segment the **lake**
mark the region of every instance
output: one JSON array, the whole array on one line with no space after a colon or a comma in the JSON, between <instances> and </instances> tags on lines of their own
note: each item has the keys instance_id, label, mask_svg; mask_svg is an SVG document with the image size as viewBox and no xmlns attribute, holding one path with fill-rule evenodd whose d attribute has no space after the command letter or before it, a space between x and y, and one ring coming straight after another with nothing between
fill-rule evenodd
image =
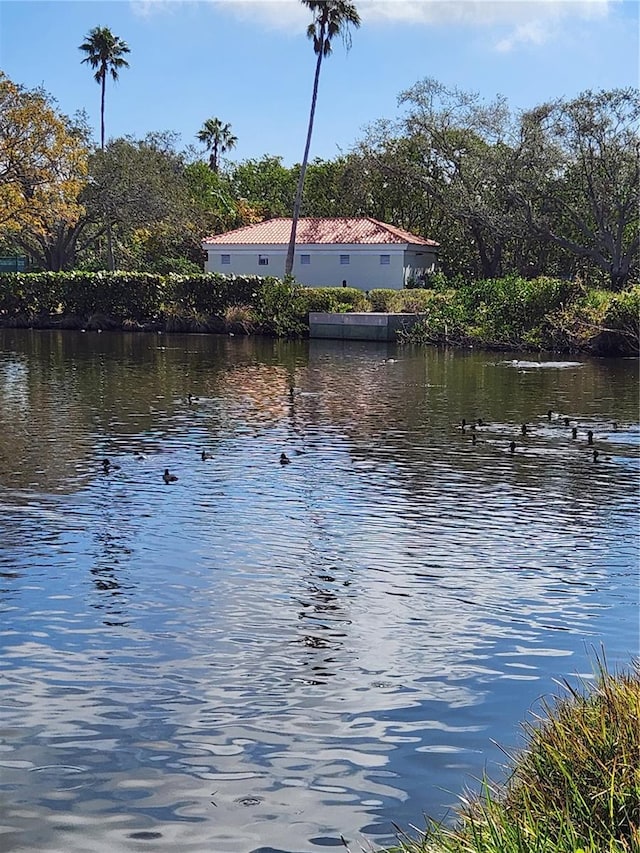
<instances>
[{"instance_id":1,"label":"lake","mask_svg":"<svg viewBox=\"0 0 640 853\"><path fill-rule=\"evenodd\" d=\"M474 788L483 772L500 779L507 751L521 744L519 725L563 679L590 678L602 648L612 669L638 654L638 517L640 438L637 363L633 360L588 360L324 341L287 342L237 337L31 331L0 329L0 851L288 853L343 849L341 835L355 851L392 843L399 828L424 827L424 815L445 819L466 787ZM178 480L164 483L165 468Z\"/></svg>"}]
</instances>

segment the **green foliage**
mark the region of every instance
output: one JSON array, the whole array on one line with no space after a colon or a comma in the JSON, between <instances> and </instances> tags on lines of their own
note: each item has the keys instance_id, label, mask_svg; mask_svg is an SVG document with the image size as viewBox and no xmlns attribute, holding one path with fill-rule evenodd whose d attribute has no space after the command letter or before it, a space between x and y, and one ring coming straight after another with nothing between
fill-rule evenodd
<instances>
[{"instance_id":1,"label":"green foliage","mask_svg":"<svg viewBox=\"0 0 640 853\"><path fill-rule=\"evenodd\" d=\"M555 311L550 312L546 319L546 330L548 338L556 348L567 351L584 351L597 355L637 356L640 352L640 285L617 293L603 290L589 290L574 303Z\"/></svg>"},{"instance_id":2,"label":"green foliage","mask_svg":"<svg viewBox=\"0 0 640 853\"><path fill-rule=\"evenodd\" d=\"M363 292L357 288L341 287L308 287L303 290L302 296L304 300L307 312L330 312L337 313L353 311L365 311L369 309L369 303Z\"/></svg>"},{"instance_id":3,"label":"green foliage","mask_svg":"<svg viewBox=\"0 0 640 853\"><path fill-rule=\"evenodd\" d=\"M221 156L237 144L237 138L231 132L231 125L228 123L223 123L216 117L205 120L203 127L197 134L198 140L204 144L206 148L210 153L209 164L211 170L217 174L219 170Z\"/></svg>"},{"instance_id":4,"label":"green foliage","mask_svg":"<svg viewBox=\"0 0 640 853\"><path fill-rule=\"evenodd\" d=\"M444 345L465 346L471 343L469 335L469 313L464 301L460 299L457 292L450 290L445 292L429 291L422 291L423 297L418 313L422 315L420 322L403 338L414 343Z\"/></svg>"},{"instance_id":5,"label":"green foliage","mask_svg":"<svg viewBox=\"0 0 640 853\"><path fill-rule=\"evenodd\" d=\"M640 333L640 286L636 286L631 289L614 294L610 299L605 312L603 320L604 326L613 331L628 335L635 343L637 352L637 344Z\"/></svg>"},{"instance_id":6,"label":"green foliage","mask_svg":"<svg viewBox=\"0 0 640 853\"><path fill-rule=\"evenodd\" d=\"M279 337L290 336L303 336L308 330L308 324L305 300L302 286L289 279L283 281L272 278L265 278L256 293L254 304L260 329L265 333Z\"/></svg>"},{"instance_id":7,"label":"green foliage","mask_svg":"<svg viewBox=\"0 0 640 853\"><path fill-rule=\"evenodd\" d=\"M373 312L389 312L391 303L393 299L396 296L397 290L380 288L371 290L370 289L368 298Z\"/></svg>"},{"instance_id":8,"label":"green foliage","mask_svg":"<svg viewBox=\"0 0 640 853\"><path fill-rule=\"evenodd\" d=\"M202 162L195 162L187 165L184 170L184 178L189 196L193 204L196 221L204 230L200 235L204 233L215 234L238 227L244 224L227 178L214 171Z\"/></svg>"},{"instance_id":9,"label":"green foliage","mask_svg":"<svg viewBox=\"0 0 640 853\"><path fill-rule=\"evenodd\" d=\"M544 325L547 315L554 310L560 309L580 293L580 286L572 281L542 277L531 280L515 276L498 279L492 279L475 282L458 290L459 297L469 313L471 336L495 346L518 348L523 343L532 348L545 347Z\"/></svg>"},{"instance_id":10,"label":"green foliage","mask_svg":"<svg viewBox=\"0 0 640 853\"><path fill-rule=\"evenodd\" d=\"M282 280L252 276L227 276L216 273L180 274L78 271L74 272L0 273L0 325L86 325L97 315L103 328L165 327L169 330L222 332L234 308L243 330L284 337L307 335L309 311L348 312L368 311L420 314L421 320L410 332L402 334L402 341L423 344L588 352L598 355L636 355L640 349L640 286L617 293L609 291L587 291L581 283L548 278L491 280L445 289L446 280L438 283L438 289L372 290L368 296L356 288L301 286L293 278Z\"/></svg>"},{"instance_id":11,"label":"green foliage","mask_svg":"<svg viewBox=\"0 0 640 853\"><path fill-rule=\"evenodd\" d=\"M192 311L205 316L223 316L228 305L233 304L249 304L253 302L261 281L258 277L225 276L217 273L204 273L190 276L173 275L167 276L167 291L165 301L166 306L180 306L183 310Z\"/></svg>"},{"instance_id":12,"label":"green foliage","mask_svg":"<svg viewBox=\"0 0 640 853\"><path fill-rule=\"evenodd\" d=\"M468 323L468 311L464 301L455 290L449 289L440 291L431 289L410 289L401 290L379 289L370 291L369 298L373 311L417 314L421 315L420 321L409 332L400 334L401 341L418 344L467 345L469 341L467 329ZM445 282L444 277L441 284Z\"/></svg>"},{"instance_id":13,"label":"green foliage","mask_svg":"<svg viewBox=\"0 0 640 853\"><path fill-rule=\"evenodd\" d=\"M98 313L120 321L131 320L142 323L156 319L163 291L163 278L158 275L143 273L115 272L94 272L57 273L59 307L60 313L85 317ZM39 276L53 275L44 273Z\"/></svg>"},{"instance_id":14,"label":"green foliage","mask_svg":"<svg viewBox=\"0 0 640 853\"><path fill-rule=\"evenodd\" d=\"M542 715L523 725L526 748L512 759L510 777L504 786L498 787L485 780L480 796L468 798L458 813L458 821L453 828L430 824L424 836L416 840L406 839L398 849L408 853L580 853L636 853L640 848L640 669L637 662L630 672L611 675L599 661L599 672L594 685L581 684L577 689L565 683L566 696L542 704Z\"/></svg>"},{"instance_id":15,"label":"green foliage","mask_svg":"<svg viewBox=\"0 0 640 853\"><path fill-rule=\"evenodd\" d=\"M12 320L19 318L31 319L41 314L50 314L57 310L59 302L60 275L55 273L0 273L0 316Z\"/></svg>"},{"instance_id":16,"label":"green foliage","mask_svg":"<svg viewBox=\"0 0 640 853\"><path fill-rule=\"evenodd\" d=\"M245 199L260 217L269 218L290 216L295 195L297 172L282 165L281 158L266 156L258 160L246 160L234 167L229 173L229 182L236 199Z\"/></svg>"},{"instance_id":17,"label":"green foliage","mask_svg":"<svg viewBox=\"0 0 640 853\"><path fill-rule=\"evenodd\" d=\"M182 256L169 256L161 255L155 258L152 271L163 275L176 274L186 276L200 275L201 271L200 266L187 258Z\"/></svg>"},{"instance_id":18,"label":"green foliage","mask_svg":"<svg viewBox=\"0 0 640 853\"><path fill-rule=\"evenodd\" d=\"M226 332L235 333L251 334L255 329L257 322L257 318L255 310L251 306L245 305L230 305L225 309L224 322L224 328Z\"/></svg>"}]
</instances>

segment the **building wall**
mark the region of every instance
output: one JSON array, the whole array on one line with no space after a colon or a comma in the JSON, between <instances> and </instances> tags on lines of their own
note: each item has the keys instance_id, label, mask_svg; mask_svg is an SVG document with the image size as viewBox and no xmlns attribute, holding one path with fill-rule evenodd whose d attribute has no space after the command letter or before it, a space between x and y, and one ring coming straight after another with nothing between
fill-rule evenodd
<instances>
[{"instance_id":1,"label":"building wall","mask_svg":"<svg viewBox=\"0 0 640 853\"><path fill-rule=\"evenodd\" d=\"M423 250L417 250L409 249L405 254L405 284L411 283L416 284L422 283L428 275L436 271L437 256L434 251L429 250L428 246Z\"/></svg>"},{"instance_id":2,"label":"building wall","mask_svg":"<svg viewBox=\"0 0 640 853\"><path fill-rule=\"evenodd\" d=\"M404 246L382 245L345 245L335 248L324 245L297 246L293 272L297 281L309 286L341 286L344 280L348 286L368 290L379 288L403 289L404 283ZM242 245L206 246L208 259L205 265L206 271L227 274L283 277L287 246ZM341 263L341 256L348 256L349 263ZM259 264L259 256L268 260L267 264ZM310 256L308 265L302 262L305 255ZM381 263L381 255L388 257L388 263ZM222 263L223 254L228 256L229 263Z\"/></svg>"}]
</instances>

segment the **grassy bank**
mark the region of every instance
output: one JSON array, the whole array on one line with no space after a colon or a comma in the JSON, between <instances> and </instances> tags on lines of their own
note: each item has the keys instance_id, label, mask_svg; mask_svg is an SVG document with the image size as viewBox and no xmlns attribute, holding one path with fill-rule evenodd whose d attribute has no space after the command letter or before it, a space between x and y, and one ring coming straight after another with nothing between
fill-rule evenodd
<instances>
[{"instance_id":1,"label":"grassy bank","mask_svg":"<svg viewBox=\"0 0 640 853\"><path fill-rule=\"evenodd\" d=\"M422 320L404 340L415 344L610 355L637 355L640 349L640 286L617 293L586 288L580 282L541 277L530 280L515 277L474 282L449 282L435 275L430 289L374 290L366 293L352 288L309 288L271 278L224 276L216 274L166 275L122 272L106 273L71 272L67 273L0 273L0 326L143 330L255 334L295 337L307 336L309 311L374 311L420 313Z\"/></svg>"},{"instance_id":2,"label":"grassy bank","mask_svg":"<svg viewBox=\"0 0 640 853\"><path fill-rule=\"evenodd\" d=\"M444 280L435 277L434 287L428 290L374 291L370 294L376 310L410 311L422 314L424 319L413 329L406 339L414 343L469 347L473 346L498 350L518 350L587 353L597 355L637 355L640 348L640 286L617 293L586 288L578 281L569 281L543 277L529 280L516 277L465 283L453 288Z\"/></svg>"},{"instance_id":3,"label":"grassy bank","mask_svg":"<svg viewBox=\"0 0 640 853\"><path fill-rule=\"evenodd\" d=\"M636 661L631 671L612 675L601 665L595 682L576 689L565 684L565 696L544 704L540 717L524 725L525 748L510 760L508 781L497 787L485 781L481 794L462 801L454 826L431 825L417 838L403 837L393 853L562 853L638 853L640 849L640 669Z\"/></svg>"}]
</instances>

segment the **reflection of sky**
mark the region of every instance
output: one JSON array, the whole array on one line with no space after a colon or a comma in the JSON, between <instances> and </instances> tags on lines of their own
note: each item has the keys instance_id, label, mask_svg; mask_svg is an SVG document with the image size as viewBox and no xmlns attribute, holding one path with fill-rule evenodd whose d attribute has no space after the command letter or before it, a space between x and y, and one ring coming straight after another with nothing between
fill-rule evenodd
<instances>
[{"instance_id":1,"label":"reflection of sky","mask_svg":"<svg viewBox=\"0 0 640 853\"><path fill-rule=\"evenodd\" d=\"M173 409L153 415L151 433L128 436L126 423L100 438L121 468L105 476L97 462L81 458L82 479L68 458L73 490L49 495L28 487L0 489L0 560L3 723L0 757L6 804L2 822L39 850L131 850L132 834L147 832L155 848L248 850L269 846L290 851L314 849L313 839L392 835L391 821L419 823L422 812L442 813L471 774L481 773L493 739L513 742L515 726L541 691L586 665L586 645L605 640L610 660L621 660L637 646L637 426L628 424L615 436L607 463L594 467L584 446L574 446L546 419L526 411L513 420L532 419L531 435L514 458L504 449L509 422L484 409L492 423L475 448L453 427L461 407L447 408L436 366L383 364L365 353L354 365L331 361L323 350L321 364L298 367L290 393L291 369L254 363L226 366L192 408L168 389ZM66 420L70 445L83 446L82 410ZM601 402L583 414L599 426L600 445L607 444ZM159 474L168 465L181 478L166 488ZM451 396L473 366L451 377ZM151 450L143 461L134 458L130 444ZM281 468L276 460L284 448L293 464ZM520 405L547 413L545 404L523 400ZM203 463L198 452L205 445L214 457ZM555 393L571 395L571 380ZM349 377L349 395L337 390Z\"/></svg>"}]
</instances>

